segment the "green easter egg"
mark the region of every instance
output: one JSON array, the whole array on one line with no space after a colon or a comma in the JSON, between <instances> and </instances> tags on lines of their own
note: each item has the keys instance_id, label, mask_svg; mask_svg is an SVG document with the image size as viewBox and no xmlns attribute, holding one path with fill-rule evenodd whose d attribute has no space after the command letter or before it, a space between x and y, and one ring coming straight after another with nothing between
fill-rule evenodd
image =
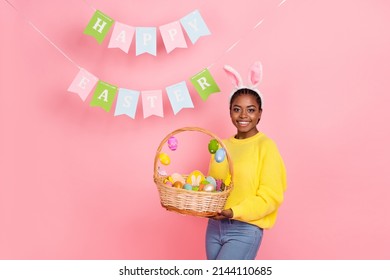
<instances>
[{"instance_id":1,"label":"green easter egg","mask_svg":"<svg viewBox=\"0 0 390 280\"><path fill-rule=\"evenodd\" d=\"M211 154L215 154L219 147L219 144L217 140L216 139L212 139L209 143L208 145L208 149Z\"/></svg>"}]
</instances>

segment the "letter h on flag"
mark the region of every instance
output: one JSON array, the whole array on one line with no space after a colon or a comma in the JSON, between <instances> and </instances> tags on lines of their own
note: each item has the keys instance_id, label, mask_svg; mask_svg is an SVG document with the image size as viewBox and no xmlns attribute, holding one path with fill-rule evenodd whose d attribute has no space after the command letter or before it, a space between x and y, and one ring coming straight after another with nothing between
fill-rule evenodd
<instances>
[{"instance_id":1,"label":"letter h on flag","mask_svg":"<svg viewBox=\"0 0 390 280\"><path fill-rule=\"evenodd\" d=\"M100 11L97 10L92 17L90 21L84 31L84 33L93 37L97 40L99 44L101 44L106 36L109 30L114 22L114 20Z\"/></svg>"}]
</instances>

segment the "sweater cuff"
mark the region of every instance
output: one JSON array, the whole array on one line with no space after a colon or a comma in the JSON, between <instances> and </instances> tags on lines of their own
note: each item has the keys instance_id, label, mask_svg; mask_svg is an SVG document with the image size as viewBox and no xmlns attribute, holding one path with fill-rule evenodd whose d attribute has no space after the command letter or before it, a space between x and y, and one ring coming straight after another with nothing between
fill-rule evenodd
<instances>
[{"instance_id":1,"label":"sweater cuff","mask_svg":"<svg viewBox=\"0 0 390 280\"><path fill-rule=\"evenodd\" d=\"M233 219L236 218L238 218L242 216L243 212L242 206L241 208L238 204L237 206L235 206L231 207L231 208L233 212Z\"/></svg>"}]
</instances>

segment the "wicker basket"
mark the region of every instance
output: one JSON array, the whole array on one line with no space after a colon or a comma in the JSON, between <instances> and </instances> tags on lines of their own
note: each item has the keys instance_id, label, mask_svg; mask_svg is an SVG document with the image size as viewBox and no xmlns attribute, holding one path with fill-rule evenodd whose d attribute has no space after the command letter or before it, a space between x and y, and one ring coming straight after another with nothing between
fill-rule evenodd
<instances>
[{"instance_id":1,"label":"wicker basket","mask_svg":"<svg viewBox=\"0 0 390 280\"><path fill-rule=\"evenodd\" d=\"M231 158L223 142L215 135L211 132L199 127L185 127L176 130L167 135L161 142L156 152L154 163L154 181L158 189L160 197L161 205L168 210L182 214L203 217L210 217L215 215L218 210L223 210L226 201L233 187L233 171ZM164 145L168 140L172 136L179 133L185 132L188 131L192 131L204 133L217 140L220 146L225 149L228 164L231 177L230 184L225 186L225 190L216 192L195 191L177 188L164 184L164 180L168 177L159 174L158 167L159 155Z\"/></svg>"}]
</instances>

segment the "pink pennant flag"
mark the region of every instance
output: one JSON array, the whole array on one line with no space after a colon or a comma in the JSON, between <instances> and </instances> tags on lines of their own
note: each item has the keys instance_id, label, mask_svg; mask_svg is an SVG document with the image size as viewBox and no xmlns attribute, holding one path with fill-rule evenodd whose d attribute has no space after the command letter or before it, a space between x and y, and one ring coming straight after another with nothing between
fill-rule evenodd
<instances>
[{"instance_id":1,"label":"pink pennant flag","mask_svg":"<svg viewBox=\"0 0 390 280\"><path fill-rule=\"evenodd\" d=\"M174 22L170 23L159 27L163 41L164 42L167 53L169 53L176 48L187 48L187 44L180 24L178 20Z\"/></svg>"},{"instance_id":2,"label":"pink pennant flag","mask_svg":"<svg viewBox=\"0 0 390 280\"><path fill-rule=\"evenodd\" d=\"M69 92L71 92L75 93L79 95L84 102L98 81L98 78L93 75L84 69L82 67L68 89Z\"/></svg>"},{"instance_id":3,"label":"pink pennant flag","mask_svg":"<svg viewBox=\"0 0 390 280\"><path fill-rule=\"evenodd\" d=\"M134 27L117 22L116 21L110 40L108 47L109 48L118 48L125 52L126 53L128 53L131 44L134 36L135 31L135 27Z\"/></svg>"},{"instance_id":4,"label":"pink pennant flag","mask_svg":"<svg viewBox=\"0 0 390 280\"><path fill-rule=\"evenodd\" d=\"M142 91L141 94L142 94L142 98L143 112L144 118L146 118L152 115L157 115L155 116L163 117L163 108L162 95L162 91L160 90L153 90L149 91Z\"/></svg>"}]
</instances>

